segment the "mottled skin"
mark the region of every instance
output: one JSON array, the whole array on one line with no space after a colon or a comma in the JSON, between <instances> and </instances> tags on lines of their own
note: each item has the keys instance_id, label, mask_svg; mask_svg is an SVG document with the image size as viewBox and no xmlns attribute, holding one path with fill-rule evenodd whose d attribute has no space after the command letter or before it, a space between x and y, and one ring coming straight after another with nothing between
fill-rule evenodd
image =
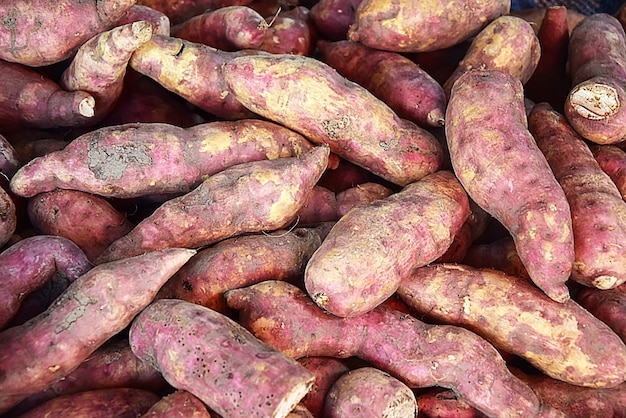
<instances>
[{"instance_id":1,"label":"mottled skin","mask_svg":"<svg viewBox=\"0 0 626 418\"><path fill-rule=\"evenodd\" d=\"M221 240L245 233L268 231L284 228L292 221L326 168L329 154L328 147L319 146L300 157L282 158L244 163L233 166L211 176L189 193L166 201L138 224L129 233L112 243L94 262L98 264L158 249L175 247L196 248L213 244Z\"/></svg>"},{"instance_id":2,"label":"mottled skin","mask_svg":"<svg viewBox=\"0 0 626 418\"><path fill-rule=\"evenodd\" d=\"M411 316L383 306L353 318L341 318L324 312L300 289L286 282L266 281L249 287L231 290L225 294L229 306L240 311L239 322L259 338L294 358L309 356L329 356L341 358L358 357L399 379L411 388L422 388L436 386L451 388L470 404L492 417L536 417L540 407L538 399L529 388L509 372L503 359L491 344L471 331L455 326L426 324Z\"/></svg>"},{"instance_id":3,"label":"mottled skin","mask_svg":"<svg viewBox=\"0 0 626 418\"><path fill-rule=\"evenodd\" d=\"M451 88L460 75L471 69L492 69L506 72L519 79L524 84L528 81L537 67L541 54L541 49L539 40L530 23L521 18L510 16L501 16L492 21L473 38L465 55L453 73L442 86L448 98Z\"/></svg>"},{"instance_id":4,"label":"mottled skin","mask_svg":"<svg viewBox=\"0 0 626 418\"><path fill-rule=\"evenodd\" d=\"M453 390L441 388L429 388L416 393L416 399L418 406L418 412L426 417L447 418L485 418L485 415L471 406L464 400L460 398Z\"/></svg>"},{"instance_id":5,"label":"mottled skin","mask_svg":"<svg viewBox=\"0 0 626 418\"><path fill-rule=\"evenodd\" d=\"M209 176L231 166L252 161L297 156L312 148L312 144L299 134L273 123L257 120L248 119L237 121L220 121L204 123L185 129L174 125L161 123L132 123L99 128L74 139L65 149L32 160L12 177L11 190L19 196L29 197L58 188L73 189L107 197L128 198L152 194L189 192Z\"/></svg>"},{"instance_id":6,"label":"mottled skin","mask_svg":"<svg viewBox=\"0 0 626 418\"><path fill-rule=\"evenodd\" d=\"M547 375L577 385L593 387L611 387L626 381L626 346L611 329L571 299L563 303L552 300L527 281L490 268L481 269L457 264L433 264L416 270L399 285L398 293L402 300L418 313L426 314L438 321L467 327L506 352L515 354L525 359Z\"/></svg>"},{"instance_id":7,"label":"mottled skin","mask_svg":"<svg viewBox=\"0 0 626 418\"><path fill-rule=\"evenodd\" d=\"M293 54L307 56L311 56L315 51L318 34L316 29L309 16L311 11L303 6L298 6L293 9L282 11L274 17L266 17L266 21L271 23L267 30L265 38L258 50L279 54Z\"/></svg>"},{"instance_id":8,"label":"mottled skin","mask_svg":"<svg viewBox=\"0 0 626 418\"><path fill-rule=\"evenodd\" d=\"M198 398L189 392L184 390L177 390L172 393L162 397L162 399L157 402L144 414L139 418L173 418L177 417L182 418L209 418L214 417L207 409L203 402Z\"/></svg>"},{"instance_id":9,"label":"mottled skin","mask_svg":"<svg viewBox=\"0 0 626 418\"><path fill-rule=\"evenodd\" d=\"M109 29L122 17L129 8L135 4L135 0L62 0L52 3L47 0L17 0L0 2L0 59L10 62L14 62L34 67L44 66L60 62L72 55L80 45L99 33Z\"/></svg>"},{"instance_id":10,"label":"mottled skin","mask_svg":"<svg viewBox=\"0 0 626 418\"><path fill-rule=\"evenodd\" d=\"M0 411L4 411L28 396L44 389L75 369L97 349L112 337L126 328L137 314L152 301L158 290L196 251L187 249L168 249L94 267L74 281L58 299L44 312L21 325L5 329L0 336Z\"/></svg>"},{"instance_id":11,"label":"mottled skin","mask_svg":"<svg viewBox=\"0 0 626 418\"><path fill-rule=\"evenodd\" d=\"M157 298L175 298L198 304L226 314L233 313L226 305L223 295L227 290L242 287L270 279L294 282L300 281L307 263L313 253L319 246L332 226L332 222L310 228L296 228L291 231L281 230L270 233L245 235L224 240L211 247L202 250L180 269L159 291Z\"/></svg>"},{"instance_id":12,"label":"mottled skin","mask_svg":"<svg viewBox=\"0 0 626 418\"><path fill-rule=\"evenodd\" d=\"M116 25L121 26L130 23L140 21L146 21L150 23L152 27L152 33L161 35L170 36L171 24L169 17L163 13L150 7L138 4L135 4L129 8L122 18L118 20Z\"/></svg>"},{"instance_id":13,"label":"mottled skin","mask_svg":"<svg viewBox=\"0 0 626 418\"><path fill-rule=\"evenodd\" d=\"M4 327L18 311L22 302L27 295L44 285L56 274L64 276L68 282L72 282L90 270L92 266L85 254L75 243L66 238L49 235L35 235L18 241L4 250L0 255L0 298L3 302L0 306L0 329Z\"/></svg>"},{"instance_id":14,"label":"mottled skin","mask_svg":"<svg viewBox=\"0 0 626 418\"><path fill-rule=\"evenodd\" d=\"M425 52L443 49L453 46L471 37L492 20L502 15L509 14L511 2L502 0L456 0L444 2L434 1L413 2L408 0L364 0L359 4L354 21L348 32L348 39L359 42L376 49L399 52Z\"/></svg>"},{"instance_id":15,"label":"mottled skin","mask_svg":"<svg viewBox=\"0 0 626 418\"><path fill-rule=\"evenodd\" d=\"M626 108L621 104L626 103L626 35L620 22L614 16L604 13L598 13L587 17L576 26L571 34L568 45L568 66L572 88L565 101L564 114L572 126L582 137L599 144L608 144L623 141L626 136Z\"/></svg>"},{"instance_id":16,"label":"mottled skin","mask_svg":"<svg viewBox=\"0 0 626 418\"><path fill-rule=\"evenodd\" d=\"M171 36L206 45L224 51L236 51L242 49L258 49L263 42L268 29L265 19L255 10L247 6L228 6L217 9L210 10L190 18L183 22L171 28Z\"/></svg>"},{"instance_id":17,"label":"mottled skin","mask_svg":"<svg viewBox=\"0 0 626 418\"><path fill-rule=\"evenodd\" d=\"M337 208L339 217L344 215L356 206L372 203L377 200L386 198L393 194L393 190L385 185L373 182L366 182L354 186L336 193Z\"/></svg>"},{"instance_id":18,"label":"mottled skin","mask_svg":"<svg viewBox=\"0 0 626 418\"><path fill-rule=\"evenodd\" d=\"M607 145L592 145L590 148L601 169L608 175L618 188L623 199L626 200L626 151L618 146L605 144Z\"/></svg>"},{"instance_id":19,"label":"mottled skin","mask_svg":"<svg viewBox=\"0 0 626 418\"><path fill-rule=\"evenodd\" d=\"M298 359L299 363L314 374L315 380L311 388L301 402L315 417L321 417L323 410L326 396L330 388L337 378L350 370L348 363L343 359L326 356L309 356Z\"/></svg>"},{"instance_id":20,"label":"mottled skin","mask_svg":"<svg viewBox=\"0 0 626 418\"><path fill-rule=\"evenodd\" d=\"M129 331L129 340L133 351L138 357L151 364L162 373L165 379L175 388L188 391L200 399L210 408L222 416L235 417L257 417L284 418L304 396L313 383L314 375L293 359L257 338L236 322L224 315L202 306L177 299L161 299L154 302L141 312L133 322Z\"/></svg>"},{"instance_id":21,"label":"mottled skin","mask_svg":"<svg viewBox=\"0 0 626 418\"><path fill-rule=\"evenodd\" d=\"M366 205L356 207L336 222L326 238L310 259L306 267L304 281L307 292L318 305L332 314L343 317L353 317L368 311L381 303L395 292L401 280L410 273L411 269L430 263L443 254L469 215L469 205L466 193L450 171L438 171L408 186L401 191Z\"/></svg>"},{"instance_id":22,"label":"mottled skin","mask_svg":"<svg viewBox=\"0 0 626 418\"><path fill-rule=\"evenodd\" d=\"M222 65L236 57L253 53L259 53L259 51L222 51L206 45L170 36L154 35L150 41L143 45L134 52L129 63L132 69L153 79L167 89L179 95L190 103L220 119L233 120L252 117L253 114L234 98L225 82Z\"/></svg>"},{"instance_id":23,"label":"mottled skin","mask_svg":"<svg viewBox=\"0 0 626 418\"><path fill-rule=\"evenodd\" d=\"M423 127L442 127L444 122L445 108L447 100L441 85L416 63L399 53L377 50L358 43L346 40L334 42L320 40L317 44L321 54L321 59L347 78L365 87L377 97L389 105L400 117L411 121Z\"/></svg>"},{"instance_id":24,"label":"mottled skin","mask_svg":"<svg viewBox=\"0 0 626 418\"><path fill-rule=\"evenodd\" d=\"M522 82L504 71L474 69L464 73L453 86L446 114L445 132L453 168L455 173L473 201L494 217L509 231L515 242L518 253L534 283L553 299L562 302L569 298L569 291L565 284L571 274L574 257L574 247L570 209L565 195L528 129Z\"/></svg>"},{"instance_id":25,"label":"mottled skin","mask_svg":"<svg viewBox=\"0 0 626 418\"><path fill-rule=\"evenodd\" d=\"M311 18L317 30L322 38L333 41L346 40L350 25L354 22L357 9L362 0L318 0L311 8Z\"/></svg>"},{"instance_id":26,"label":"mottled skin","mask_svg":"<svg viewBox=\"0 0 626 418\"><path fill-rule=\"evenodd\" d=\"M626 237L626 204L616 186L610 178L601 168L584 140L571 126L563 115L557 112L544 102L534 106L529 116L529 127L555 175L567 197L571 209L571 213L575 250L575 257L571 278L584 285L604 289L612 288L626 282L626 248L624 244Z\"/></svg>"},{"instance_id":27,"label":"mottled skin","mask_svg":"<svg viewBox=\"0 0 626 418\"><path fill-rule=\"evenodd\" d=\"M261 54L234 58L223 65L223 75L234 97L253 112L281 124L302 134L314 143L329 145L332 152L392 182L403 186L437 170L441 167L443 156L442 150L434 135L407 120L399 118L391 108L364 88L342 76L330 66L312 57L280 54Z\"/></svg>"},{"instance_id":28,"label":"mottled skin","mask_svg":"<svg viewBox=\"0 0 626 418\"><path fill-rule=\"evenodd\" d=\"M624 341L626 341L626 293L617 289L612 289L604 290L586 287L581 290L576 296L576 301L582 306L596 317L605 323Z\"/></svg>"},{"instance_id":29,"label":"mottled skin","mask_svg":"<svg viewBox=\"0 0 626 418\"><path fill-rule=\"evenodd\" d=\"M15 203L12 196L8 192L8 188L0 184L0 248L10 241L17 228L17 211Z\"/></svg>"}]
</instances>

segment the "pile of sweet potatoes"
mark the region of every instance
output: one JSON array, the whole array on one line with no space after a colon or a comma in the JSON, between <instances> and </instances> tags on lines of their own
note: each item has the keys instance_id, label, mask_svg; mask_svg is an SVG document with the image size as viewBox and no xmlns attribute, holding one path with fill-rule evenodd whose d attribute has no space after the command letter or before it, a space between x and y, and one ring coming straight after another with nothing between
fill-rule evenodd
<instances>
[{"instance_id":1,"label":"pile of sweet potatoes","mask_svg":"<svg viewBox=\"0 0 626 418\"><path fill-rule=\"evenodd\" d=\"M562 6L512 11L510 1L389 2L382 0L213 0L191 1L133 0L8 0L0 3L0 290L0 418L59 416L120 417L593 417L626 416L626 106L626 12L581 14Z\"/></svg>"}]
</instances>

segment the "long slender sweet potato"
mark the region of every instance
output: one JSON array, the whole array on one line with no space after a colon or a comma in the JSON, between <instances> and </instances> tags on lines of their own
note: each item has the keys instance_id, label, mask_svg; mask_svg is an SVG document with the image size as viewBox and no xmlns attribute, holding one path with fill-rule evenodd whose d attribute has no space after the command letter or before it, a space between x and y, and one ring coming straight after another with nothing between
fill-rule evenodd
<instances>
[{"instance_id":1,"label":"long slender sweet potato","mask_svg":"<svg viewBox=\"0 0 626 418\"><path fill-rule=\"evenodd\" d=\"M107 30L117 22L135 2L135 0L63 0L52 5L46 0L14 0L0 3L0 59L33 67L45 66L59 62L71 56L81 44L102 31Z\"/></svg>"},{"instance_id":2,"label":"long slender sweet potato","mask_svg":"<svg viewBox=\"0 0 626 418\"><path fill-rule=\"evenodd\" d=\"M529 127L537 144L543 153L567 197L571 210L575 255L571 278L584 285L604 289L612 288L626 282L626 249L623 244L626 239L626 204L616 186L610 178L600 167L586 143L567 121L564 115L557 112L547 103L541 103L534 106L529 116Z\"/></svg>"},{"instance_id":3,"label":"long slender sweet potato","mask_svg":"<svg viewBox=\"0 0 626 418\"><path fill-rule=\"evenodd\" d=\"M526 280L514 277L493 269L481 269L455 264L433 264L415 270L399 286L398 293L403 301L418 313L426 315L444 323L467 327L480 335L502 350L522 357L549 376L577 385L595 387L612 387L626 381L626 345L610 328L571 299L563 303L552 300Z\"/></svg>"},{"instance_id":4,"label":"long slender sweet potato","mask_svg":"<svg viewBox=\"0 0 626 418\"><path fill-rule=\"evenodd\" d=\"M451 388L470 404L490 416L508 417L519 416L537 416L541 406L533 391L509 372L500 354L486 340L463 328L454 326L425 324L414 317L382 306L354 318L342 318L327 314L313 303L303 290L284 281L266 281L247 287L228 291L225 296L229 306L239 311L239 322L259 338L294 358L309 356L358 357L399 379L411 388L439 386Z\"/></svg>"},{"instance_id":5,"label":"long slender sweet potato","mask_svg":"<svg viewBox=\"0 0 626 418\"><path fill-rule=\"evenodd\" d=\"M626 151L618 146L605 144L607 145L592 145L590 148L594 157L602 170L609 176L620 192L623 199L626 200Z\"/></svg>"},{"instance_id":6,"label":"long slender sweet potato","mask_svg":"<svg viewBox=\"0 0 626 418\"><path fill-rule=\"evenodd\" d=\"M165 396L150 407L140 418L213 418L202 401L187 391L183 390L177 390L172 393Z\"/></svg>"},{"instance_id":7,"label":"long slender sweet potato","mask_svg":"<svg viewBox=\"0 0 626 418\"><path fill-rule=\"evenodd\" d=\"M482 70L474 69L463 74L453 86L446 113L445 131L453 169L471 199L506 227L514 239L520 258L526 267L533 282L555 301L566 301L569 297L569 291L565 284L571 273L574 260L574 240L569 204L546 159L536 144L528 128L521 80L499 70Z\"/></svg>"},{"instance_id":8,"label":"long slender sweet potato","mask_svg":"<svg viewBox=\"0 0 626 418\"><path fill-rule=\"evenodd\" d=\"M444 2L417 2L405 1L389 2L385 0L364 0L358 6L354 22L349 28L348 39L360 42L368 46L383 50L399 52L421 52L437 50L453 46L471 37L493 19L509 13L511 5L509 1L499 0L455 0Z\"/></svg>"},{"instance_id":9,"label":"long slender sweet potato","mask_svg":"<svg viewBox=\"0 0 626 418\"><path fill-rule=\"evenodd\" d=\"M345 77L365 87L377 97L386 103L401 117L412 121L423 127L442 127L444 122L446 99L442 86L412 60L398 53L378 50L366 46L359 43L345 40L334 42L320 40L317 44L323 60Z\"/></svg>"},{"instance_id":10,"label":"long slender sweet potato","mask_svg":"<svg viewBox=\"0 0 626 418\"><path fill-rule=\"evenodd\" d=\"M452 172L443 170L429 175L386 198L353 209L336 222L326 238L310 259L306 267L304 279L307 292L320 307L337 316L350 317L362 314L377 306L394 293L402 279L414 268L425 265L435 260L445 252L469 214L469 204L466 193Z\"/></svg>"},{"instance_id":11,"label":"long slender sweet potato","mask_svg":"<svg viewBox=\"0 0 626 418\"><path fill-rule=\"evenodd\" d=\"M2 331L0 342L0 410L4 411L28 396L42 390L74 370L98 348L130 324L135 315L151 302L158 290L196 251L187 249L166 249L95 267L75 280L68 288L46 311L23 324Z\"/></svg>"},{"instance_id":12,"label":"long slender sweet potato","mask_svg":"<svg viewBox=\"0 0 626 418\"><path fill-rule=\"evenodd\" d=\"M186 129L173 125L157 123L115 125L94 130L78 137L62 150L31 161L22 167L11 180L12 191L19 196L29 197L58 188L73 189L108 197L128 198L161 193L177 194L189 192L209 176L236 164L258 160L297 156L312 148L312 144L299 134L274 123L251 119L236 121L219 121L196 125Z\"/></svg>"},{"instance_id":13,"label":"long slender sweet potato","mask_svg":"<svg viewBox=\"0 0 626 418\"><path fill-rule=\"evenodd\" d=\"M323 418L323 412L325 400L329 390L338 377L349 371L350 368L345 360L326 356L309 356L298 359L299 363L313 373L315 377L314 383L301 402L315 417Z\"/></svg>"},{"instance_id":14,"label":"long slender sweet potato","mask_svg":"<svg viewBox=\"0 0 626 418\"><path fill-rule=\"evenodd\" d=\"M202 306L177 299L160 299L152 303L141 312L133 322L129 331L129 338L132 350L139 357L161 371L165 379L175 388L188 391L199 398L210 408L222 416L235 417L245 417L256 416L276 418L285 417L304 396L313 383L314 375L294 360L255 337L241 325L224 315Z\"/></svg>"},{"instance_id":15,"label":"long slender sweet potato","mask_svg":"<svg viewBox=\"0 0 626 418\"><path fill-rule=\"evenodd\" d=\"M223 64L223 76L234 97L252 111L301 133L314 143L329 145L333 153L367 169L393 183L404 186L439 169L442 162L442 149L432 134L409 121L400 118L382 101L378 99L365 88L347 80L331 67L311 57L280 54L264 54L238 57Z\"/></svg>"},{"instance_id":16,"label":"long slender sweet potato","mask_svg":"<svg viewBox=\"0 0 626 418\"><path fill-rule=\"evenodd\" d=\"M124 236L113 242L96 260L98 264L158 249L175 247L194 248L210 245L218 241L244 233L267 231L283 228L292 221L326 167L329 153L328 147L318 146L302 156L250 162L236 165L211 176L191 192L165 202Z\"/></svg>"}]
</instances>

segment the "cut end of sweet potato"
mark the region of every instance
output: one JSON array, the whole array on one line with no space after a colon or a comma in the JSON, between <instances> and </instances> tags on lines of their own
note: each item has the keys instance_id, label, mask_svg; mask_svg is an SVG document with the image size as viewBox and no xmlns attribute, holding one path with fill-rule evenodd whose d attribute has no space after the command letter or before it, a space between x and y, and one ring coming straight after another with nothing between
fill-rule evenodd
<instances>
[{"instance_id":1,"label":"cut end of sweet potato","mask_svg":"<svg viewBox=\"0 0 626 418\"><path fill-rule=\"evenodd\" d=\"M621 106L618 93L615 88L609 85L598 83L582 83L573 88L570 94L569 101L571 105L579 115L590 120L602 120L617 113Z\"/></svg>"},{"instance_id":2,"label":"cut end of sweet potato","mask_svg":"<svg viewBox=\"0 0 626 418\"><path fill-rule=\"evenodd\" d=\"M90 118L94 116L95 112L95 100L92 96L88 96L79 102L78 110L80 115Z\"/></svg>"},{"instance_id":3,"label":"cut end of sweet potato","mask_svg":"<svg viewBox=\"0 0 626 418\"><path fill-rule=\"evenodd\" d=\"M613 275L599 275L593 279L592 284L596 288L604 290L612 289L614 287L618 284L618 278Z\"/></svg>"},{"instance_id":4,"label":"cut end of sweet potato","mask_svg":"<svg viewBox=\"0 0 626 418\"><path fill-rule=\"evenodd\" d=\"M314 382L313 376L310 380L300 383L294 386L290 392L281 400L277 406L272 418L282 418L287 417L290 413L298 404L310 390Z\"/></svg>"}]
</instances>

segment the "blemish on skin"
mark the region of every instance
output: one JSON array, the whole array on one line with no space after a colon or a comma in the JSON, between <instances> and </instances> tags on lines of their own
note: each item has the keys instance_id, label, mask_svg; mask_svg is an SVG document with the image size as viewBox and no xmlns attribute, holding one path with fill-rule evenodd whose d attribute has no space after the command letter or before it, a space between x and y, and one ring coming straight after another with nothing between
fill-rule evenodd
<instances>
[{"instance_id":1,"label":"blemish on skin","mask_svg":"<svg viewBox=\"0 0 626 418\"><path fill-rule=\"evenodd\" d=\"M345 115L339 119L331 120L326 120L322 121L322 126L325 132L329 138L334 138L338 135L337 130L341 130L346 128L350 126L351 122L349 115Z\"/></svg>"}]
</instances>

